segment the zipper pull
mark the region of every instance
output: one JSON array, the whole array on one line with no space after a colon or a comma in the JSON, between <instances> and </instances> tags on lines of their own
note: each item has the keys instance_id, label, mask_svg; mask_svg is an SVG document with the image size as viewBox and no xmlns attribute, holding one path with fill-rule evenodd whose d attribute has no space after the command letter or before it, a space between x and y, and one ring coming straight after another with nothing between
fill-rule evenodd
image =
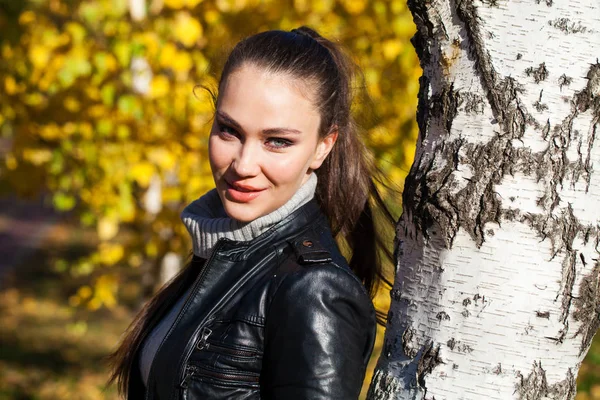
<instances>
[{"instance_id":1,"label":"zipper pull","mask_svg":"<svg viewBox=\"0 0 600 400\"><path fill-rule=\"evenodd\" d=\"M193 366L187 365L184 371L184 376L182 380L179 385L180 387L184 389L188 386L190 378L195 374L196 370Z\"/></svg>"},{"instance_id":2,"label":"zipper pull","mask_svg":"<svg viewBox=\"0 0 600 400\"><path fill-rule=\"evenodd\" d=\"M183 379L180 383L180 388L184 389L188 386L190 378L191 378L192 374L188 373L186 373Z\"/></svg>"},{"instance_id":3,"label":"zipper pull","mask_svg":"<svg viewBox=\"0 0 600 400\"><path fill-rule=\"evenodd\" d=\"M212 334L212 330L207 327L203 327L200 334L201 336L199 341L196 347L197 347L198 350L202 350L209 347L208 346L207 339Z\"/></svg>"}]
</instances>

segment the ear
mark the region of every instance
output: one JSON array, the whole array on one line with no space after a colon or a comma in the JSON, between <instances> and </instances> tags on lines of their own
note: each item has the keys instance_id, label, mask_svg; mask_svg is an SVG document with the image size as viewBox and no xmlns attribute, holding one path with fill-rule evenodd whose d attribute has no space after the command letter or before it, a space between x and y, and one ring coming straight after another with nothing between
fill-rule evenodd
<instances>
[{"instance_id":1,"label":"ear","mask_svg":"<svg viewBox=\"0 0 600 400\"><path fill-rule=\"evenodd\" d=\"M338 137L338 131L336 127L329 134L318 142L316 150L315 155L309 167L312 171L318 169L331 151Z\"/></svg>"}]
</instances>

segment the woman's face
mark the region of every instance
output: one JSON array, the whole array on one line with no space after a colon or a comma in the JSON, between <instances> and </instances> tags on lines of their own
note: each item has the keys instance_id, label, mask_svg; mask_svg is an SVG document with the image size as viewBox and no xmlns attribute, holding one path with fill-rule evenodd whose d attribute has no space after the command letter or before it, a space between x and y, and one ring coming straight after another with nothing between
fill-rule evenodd
<instances>
[{"instance_id":1,"label":"woman's face","mask_svg":"<svg viewBox=\"0 0 600 400\"><path fill-rule=\"evenodd\" d=\"M320 116L312 100L312 90L300 81L283 74L265 72L252 65L244 65L227 77L220 90L216 113L209 140L209 157L216 188L229 217L242 222L248 222L272 212L287 202L308 178L312 170L318 169L336 141L337 133L331 134L323 139L319 138Z\"/></svg>"}]
</instances>

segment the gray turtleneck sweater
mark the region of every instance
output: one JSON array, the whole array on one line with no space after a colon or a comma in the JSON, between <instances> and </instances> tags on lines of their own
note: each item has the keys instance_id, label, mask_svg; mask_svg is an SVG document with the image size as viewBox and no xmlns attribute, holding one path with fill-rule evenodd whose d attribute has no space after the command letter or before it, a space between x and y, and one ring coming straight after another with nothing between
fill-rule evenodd
<instances>
[{"instance_id":1,"label":"gray turtleneck sweater","mask_svg":"<svg viewBox=\"0 0 600 400\"><path fill-rule=\"evenodd\" d=\"M248 223L242 223L227 217L220 199L215 189L210 191L187 206L180 215L192 238L194 255L208 260L218 239L227 238L238 241L248 241L254 239L297 209L311 200L314 196L317 184L317 177L313 172L306 183L282 206L276 210L266 215ZM158 348L180 311L190 292L191 286L173 306L169 312L150 333L142 344L139 363L143 382L147 386L151 365Z\"/></svg>"}]
</instances>

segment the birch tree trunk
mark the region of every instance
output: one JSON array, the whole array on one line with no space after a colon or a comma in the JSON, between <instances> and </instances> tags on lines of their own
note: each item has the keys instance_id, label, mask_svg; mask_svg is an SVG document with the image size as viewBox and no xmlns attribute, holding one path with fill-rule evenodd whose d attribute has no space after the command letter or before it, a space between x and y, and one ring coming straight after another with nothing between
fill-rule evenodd
<instances>
[{"instance_id":1,"label":"birch tree trunk","mask_svg":"<svg viewBox=\"0 0 600 400\"><path fill-rule=\"evenodd\" d=\"M414 163L406 182L403 197L404 212L397 226L397 271L384 346L368 397L374 399L570 399L575 397L578 370L599 324L600 222L600 62L600 1L594 0L413 0L408 1L418 30L413 40L423 68L417 116L420 131Z\"/></svg>"}]
</instances>

